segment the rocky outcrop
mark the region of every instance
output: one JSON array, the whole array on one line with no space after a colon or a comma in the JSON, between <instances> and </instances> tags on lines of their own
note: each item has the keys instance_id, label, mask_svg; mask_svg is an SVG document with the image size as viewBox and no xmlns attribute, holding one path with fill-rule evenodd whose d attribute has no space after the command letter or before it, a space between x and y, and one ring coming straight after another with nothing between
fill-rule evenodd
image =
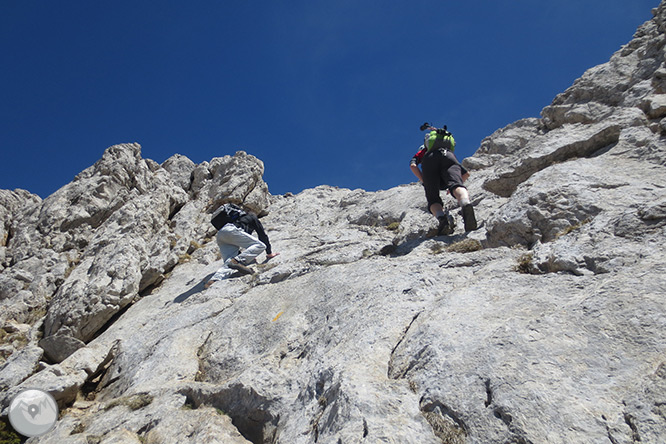
<instances>
[{"instance_id":1,"label":"rocky outcrop","mask_svg":"<svg viewBox=\"0 0 666 444\"><path fill-rule=\"evenodd\" d=\"M141 158L139 144L128 144L110 147L98 162L78 175L75 180L42 201L21 191L3 191L3 214L5 230L3 250L6 269L2 274L2 299L8 309L3 311L1 322L12 321L29 324L46 313L41 329L44 336L40 343L51 361L58 362L88 342L104 328L107 323L166 277L178 263L188 259L201 243L209 241L214 232L205 218L221 200L242 202L255 211L263 213L268 203L268 189L262 179L263 165L259 160L242 152L196 165L184 156L173 156L161 166L150 160Z\"/></svg>"},{"instance_id":2,"label":"rocky outcrop","mask_svg":"<svg viewBox=\"0 0 666 444\"><path fill-rule=\"evenodd\" d=\"M44 201L23 191L0 191L2 230L1 313L4 364L0 368L1 407L5 409L13 396L25 387L48 389L64 409L56 428L37 442L248 443L661 443L666 433L666 286L663 239L666 229L666 158L664 25L666 5L661 4L654 16L607 64L591 69L543 111L542 117L522 120L491 134L465 164L473 173L468 186L481 223L479 231L434 237L435 220L426 212L422 186L410 184L376 192L321 186L294 195L272 196L262 179L263 163L243 151L197 165L177 154L160 165L141 157L138 144L109 147L100 161ZM260 214L279 257L256 265L258 274L229 279L204 290L204 284L220 264L208 215L225 200L239 203ZM451 198L446 203L460 221Z\"/></svg>"}]
</instances>

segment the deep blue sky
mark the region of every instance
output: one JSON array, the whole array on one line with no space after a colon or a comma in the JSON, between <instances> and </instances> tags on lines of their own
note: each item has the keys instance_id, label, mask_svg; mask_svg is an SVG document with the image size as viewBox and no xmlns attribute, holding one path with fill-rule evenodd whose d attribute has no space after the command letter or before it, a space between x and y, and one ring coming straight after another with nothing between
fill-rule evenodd
<instances>
[{"instance_id":1,"label":"deep blue sky","mask_svg":"<svg viewBox=\"0 0 666 444\"><path fill-rule=\"evenodd\" d=\"M518 119L535 116L588 68L604 62L631 38L638 26L651 18L659 0L562 0L546 2L531 0L440 1L430 0L296 0L287 2L234 0L139 1L0 0L0 189L23 188L45 197L72 180L75 175L98 160L106 148L116 143L139 142L143 157L160 162L179 152L197 163L243 149L265 161L265 179L272 194L296 192L322 184L377 191L415 180L407 164L423 138L418 126L425 120L449 127L456 139L458 159L472 155L484 137Z\"/></svg>"}]
</instances>

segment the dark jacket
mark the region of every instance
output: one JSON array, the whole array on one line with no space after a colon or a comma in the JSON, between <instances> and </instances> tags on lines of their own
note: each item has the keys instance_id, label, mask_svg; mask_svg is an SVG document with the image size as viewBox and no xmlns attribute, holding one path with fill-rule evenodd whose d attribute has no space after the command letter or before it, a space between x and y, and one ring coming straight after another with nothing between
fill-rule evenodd
<instances>
[{"instance_id":1,"label":"dark jacket","mask_svg":"<svg viewBox=\"0 0 666 444\"><path fill-rule=\"evenodd\" d=\"M258 239L266 245L266 254L271 254L272 252L271 246L267 235L265 231L263 226L256 215L252 213L247 213L236 220L232 223L249 234L251 234L256 230Z\"/></svg>"}]
</instances>

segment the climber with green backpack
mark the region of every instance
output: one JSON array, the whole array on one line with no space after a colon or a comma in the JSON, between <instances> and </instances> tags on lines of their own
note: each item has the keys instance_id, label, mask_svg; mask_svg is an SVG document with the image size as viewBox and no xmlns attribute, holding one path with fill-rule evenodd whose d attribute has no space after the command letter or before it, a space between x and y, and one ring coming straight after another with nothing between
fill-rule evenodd
<instances>
[{"instance_id":1,"label":"climber with green backpack","mask_svg":"<svg viewBox=\"0 0 666 444\"><path fill-rule=\"evenodd\" d=\"M455 146L455 140L445 125L443 128L432 127L428 122L420 126L421 131L428 130L419 151L411 158L410 167L413 173L424 186L429 211L438 219L438 234L449 235L454 232L456 224L452 215L444 211L443 204L439 193L440 189L447 189L451 195L455 197L462 209L465 231L472 231L477 229L477 222L467 189L463 184L469 176L469 172L459 163L454 154ZM422 170L417 166L421 164Z\"/></svg>"}]
</instances>

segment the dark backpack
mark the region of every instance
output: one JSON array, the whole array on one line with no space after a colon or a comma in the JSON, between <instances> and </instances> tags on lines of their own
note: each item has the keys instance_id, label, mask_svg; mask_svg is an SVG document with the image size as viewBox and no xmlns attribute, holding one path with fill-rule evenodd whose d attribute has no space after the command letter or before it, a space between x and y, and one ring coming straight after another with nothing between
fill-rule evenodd
<instances>
[{"instance_id":1,"label":"dark backpack","mask_svg":"<svg viewBox=\"0 0 666 444\"><path fill-rule=\"evenodd\" d=\"M247 213L237 206L231 203L227 203L218 208L213 214L211 220L212 225L218 230L228 223L232 223L241 217L247 214Z\"/></svg>"}]
</instances>

